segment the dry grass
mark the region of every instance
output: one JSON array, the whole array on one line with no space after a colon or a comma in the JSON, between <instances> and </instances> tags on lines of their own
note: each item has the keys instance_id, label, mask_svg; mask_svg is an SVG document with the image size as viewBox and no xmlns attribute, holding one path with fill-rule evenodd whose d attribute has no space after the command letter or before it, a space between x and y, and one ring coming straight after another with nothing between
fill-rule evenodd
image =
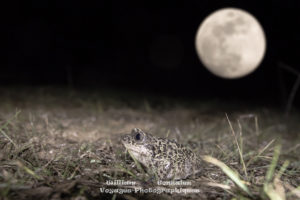
<instances>
[{"instance_id":1,"label":"dry grass","mask_svg":"<svg viewBox=\"0 0 300 200\"><path fill-rule=\"evenodd\" d=\"M273 199L300 199L300 159L299 117L297 113L293 114L288 121L282 120L282 113L271 108L247 106L220 105L217 101L205 101L177 100L161 97L154 97L147 95L138 96L137 94L105 91L98 92L90 91L75 92L62 89L46 88L35 89L29 88L21 89L0 89L2 95L0 105L0 194L2 199L128 199L151 198L176 199ZM186 194L182 193L142 194L137 193L119 194L108 194L100 192L100 188L118 188L133 189L142 188L171 189L175 186L156 186L156 178L149 174L145 168L133 160L120 143L120 135L128 132L135 127L141 128L158 136L171 138L189 146L204 160L202 173L191 177L186 181L191 181L192 186L179 186L185 188L200 189L197 193ZM106 180L131 180L136 182L136 186L106 186Z\"/></svg>"}]
</instances>

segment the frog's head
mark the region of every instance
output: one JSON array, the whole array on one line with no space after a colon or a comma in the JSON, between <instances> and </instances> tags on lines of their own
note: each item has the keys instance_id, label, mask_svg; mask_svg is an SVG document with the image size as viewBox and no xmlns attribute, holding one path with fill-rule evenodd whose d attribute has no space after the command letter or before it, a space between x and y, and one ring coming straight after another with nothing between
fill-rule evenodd
<instances>
[{"instance_id":1,"label":"frog's head","mask_svg":"<svg viewBox=\"0 0 300 200\"><path fill-rule=\"evenodd\" d=\"M122 142L125 147L134 158L146 165L150 162L150 161L153 156L154 151L154 147L153 143L155 139L151 134L143 132L141 129L136 128L132 129L131 134L124 135L122 138Z\"/></svg>"}]
</instances>

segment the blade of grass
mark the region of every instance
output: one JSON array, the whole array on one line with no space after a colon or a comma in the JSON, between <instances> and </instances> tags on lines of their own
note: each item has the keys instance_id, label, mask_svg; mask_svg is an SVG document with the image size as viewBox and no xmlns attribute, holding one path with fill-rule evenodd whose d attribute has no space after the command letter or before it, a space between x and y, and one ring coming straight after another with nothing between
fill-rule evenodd
<instances>
[{"instance_id":1,"label":"blade of grass","mask_svg":"<svg viewBox=\"0 0 300 200\"><path fill-rule=\"evenodd\" d=\"M115 193L112 198L112 200L116 200L117 194Z\"/></svg>"},{"instance_id":2,"label":"blade of grass","mask_svg":"<svg viewBox=\"0 0 300 200\"><path fill-rule=\"evenodd\" d=\"M257 159L257 158L261 156L261 155L265 150L269 148L269 146L276 140L274 139L270 141L265 147L261 149L257 155L253 157L247 162L246 166L248 167L250 164L251 163Z\"/></svg>"},{"instance_id":3,"label":"blade of grass","mask_svg":"<svg viewBox=\"0 0 300 200\"><path fill-rule=\"evenodd\" d=\"M275 199L276 198L284 200L286 199L285 189L281 181L280 180L281 175L282 175L288 166L289 165L289 161L286 160L282 166L281 166L280 170L276 175L273 182L274 188L275 191L270 191L273 193L275 192L276 194L276 195ZM274 195L275 197L275 194L269 194L268 195L273 197Z\"/></svg>"},{"instance_id":4,"label":"blade of grass","mask_svg":"<svg viewBox=\"0 0 300 200\"><path fill-rule=\"evenodd\" d=\"M0 128L0 132L13 144L16 149L17 147L16 143L14 143L12 139L2 130Z\"/></svg>"},{"instance_id":5,"label":"blade of grass","mask_svg":"<svg viewBox=\"0 0 300 200\"><path fill-rule=\"evenodd\" d=\"M277 195L278 197L279 195L280 199L284 200L286 199L285 190L285 189L281 181L276 176L274 179L273 185L274 183L274 188Z\"/></svg>"},{"instance_id":6,"label":"blade of grass","mask_svg":"<svg viewBox=\"0 0 300 200\"><path fill-rule=\"evenodd\" d=\"M272 184L272 179L274 176L275 169L277 165L281 149L281 144L280 146L279 144L275 146L272 160L266 175L265 182L263 188L264 193L272 200L284 200L285 198L284 189L282 185L276 177L275 176L274 180ZM283 165L280 171L284 172L285 168L286 168L288 163L287 163Z\"/></svg>"},{"instance_id":7,"label":"blade of grass","mask_svg":"<svg viewBox=\"0 0 300 200\"><path fill-rule=\"evenodd\" d=\"M283 173L284 173L288 166L290 162L287 160L286 160L281 167L279 172L278 173L275 178L280 179Z\"/></svg>"},{"instance_id":8,"label":"blade of grass","mask_svg":"<svg viewBox=\"0 0 300 200\"><path fill-rule=\"evenodd\" d=\"M281 145L276 145L274 151L272 161L270 165L266 175L266 179L265 183L270 183L274 174L275 169L278 161L281 149Z\"/></svg>"},{"instance_id":9,"label":"blade of grass","mask_svg":"<svg viewBox=\"0 0 300 200\"><path fill-rule=\"evenodd\" d=\"M39 180L44 180L39 176L33 171L27 167L21 162L19 161L14 161L14 162L18 167L22 169L27 173L35 178Z\"/></svg>"},{"instance_id":10,"label":"blade of grass","mask_svg":"<svg viewBox=\"0 0 300 200\"><path fill-rule=\"evenodd\" d=\"M0 127L0 132L13 144L16 149L17 147L16 143L14 143L12 139L2 130L7 127L8 124L12 124L11 121L12 120L16 118L17 118L21 111L19 110L17 110L14 116L9 119L7 119L5 123L1 126Z\"/></svg>"},{"instance_id":11,"label":"blade of grass","mask_svg":"<svg viewBox=\"0 0 300 200\"><path fill-rule=\"evenodd\" d=\"M207 182L206 184L205 182L205 185L213 187L217 187L221 188L225 190L230 190L233 188L231 186L223 184L211 182Z\"/></svg>"},{"instance_id":12,"label":"blade of grass","mask_svg":"<svg viewBox=\"0 0 300 200\"><path fill-rule=\"evenodd\" d=\"M300 143L297 144L286 151L285 150L285 154L287 154L291 153L291 152L296 150L296 149L300 147Z\"/></svg>"},{"instance_id":13,"label":"blade of grass","mask_svg":"<svg viewBox=\"0 0 300 200\"><path fill-rule=\"evenodd\" d=\"M146 98L144 101L144 107L146 112L150 113L152 110L152 109L148 100Z\"/></svg>"},{"instance_id":14,"label":"blade of grass","mask_svg":"<svg viewBox=\"0 0 300 200\"><path fill-rule=\"evenodd\" d=\"M8 124L12 124L11 121L12 120L16 118L17 118L21 111L19 110L17 110L14 116L9 119L7 119L5 123L1 126L0 125L0 130L1 130L7 126Z\"/></svg>"},{"instance_id":15,"label":"blade of grass","mask_svg":"<svg viewBox=\"0 0 300 200\"><path fill-rule=\"evenodd\" d=\"M300 186L299 186L296 188L291 185L287 182L284 183L284 184L286 188L290 191L287 195L288 196L294 195L298 197L300 200Z\"/></svg>"},{"instance_id":16,"label":"blade of grass","mask_svg":"<svg viewBox=\"0 0 300 200\"><path fill-rule=\"evenodd\" d=\"M233 196L235 196L237 195L230 191L232 188L231 186L223 184L212 182L208 182L204 184L211 187L215 187L220 188L224 190Z\"/></svg>"},{"instance_id":17,"label":"blade of grass","mask_svg":"<svg viewBox=\"0 0 300 200\"><path fill-rule=\"evenodd\" d=\"M256 132L256 136L259 136L260 132L259 131L258 121L258 117L256 115L254 119L255 119L255 126Z\"/></svg>"},{"instance_id":18,"label":"blade of grass","mask_svg":"<svg viewBox=\"0 0 300 200\"><path fill-rule=\"evenodd\" d=\"M166 138L168 138L170 133L170 129L168 129L166 134Z\"/></svg>"},{"instance_id":19,"label":"blade of grass","mask_svg":"<svg viewBox=\"0 0 300 200\"><path fill-rule=\"evenodd\" d=\"M240 145L241 155L243 155L243 139L242 135L243 137L242 132L242 127L239 120L237 120L240 132L239 130L239 134L240 133L239 137L240 141ZM246 173L247 175L247 170ZM246 167L245 168L246 170Z\"/></svg>"},{"instance_id":20,"label":"blade of grass","mask_svg":"<svg viewBox=\"0 0 300 200\"><path fill-rule=\"evenodd\" d=\"M226 117L230 127L232 133L235 140L235 142L237 146L240 157L241 163L242 163L244 172L247 180L248 180L248 176L246 166L244 161L243 156L239 143L238 143L236 135L231 123L228 117L227 113L225 113Z\"/></svg>"},{"instance_id":21,"label":"blade of grass","mask_svg":"<svg viewBox=\"0 0 300 200\"><path fill-rule=\"evenodd\" d=\"M268 183L269 184L265 184L263 188L264 190L264 191L270 199L271 200L283 200L282 198L274 188L272 184Z\"/></svg>"},{"instance_id":22,"label":"blade of grass","mask_svg":"<svg viewBox=\"0 0 300 200\"><path fill-rule=\"evenodd\" d=\"M118 169L119 168L124 172L134 177L135 178L137 178L135 174L129 170L120 165L117 165Z\"/></svg>"},{"instance_id":23,"label":"blade of grass","mask_svg":"<svg viewBox=\"0 0 300 200\"><path fill-rule=\"evenodd\" d=\"M210 156L203 156L202 159L206 161L219 167L235 184L250 196L253 196L246 185L243 182L235 172L224 163L221 161L217 160L217 159Z\"/></svg>"}]
</instances>

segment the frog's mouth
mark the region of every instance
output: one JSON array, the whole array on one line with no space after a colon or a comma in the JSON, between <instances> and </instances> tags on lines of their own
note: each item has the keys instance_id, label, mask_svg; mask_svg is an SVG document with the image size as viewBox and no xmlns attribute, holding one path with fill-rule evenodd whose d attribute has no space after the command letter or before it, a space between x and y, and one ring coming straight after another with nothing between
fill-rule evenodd
<instances>
[{"instance_id":1,"label":"frog's mouth","mask_svg":"<svg viewBox=\"0 0 300 200\"><path fill-rule=\"evenodd\" d=\"M126 149L129 153L130 154L137 155L142 154L140 152L131 148L126 147Z\"/></svg>"},{"instance_id":2,"label":"frog's mouth","mask_svg":"<svg viewBox=\"0 0 300 200\"><path fill-rule=\"evenodd\" d=\"M139 158L143 157L147 157L148 155L140 150L138 150L128 147L125 146L127 151L128 151L131 157L134 157L134 159L139 160Z\"/></svg>"},{"instance_id":3,"label":"frog's mouth","mask_svg":"<svg viewBox=\"0 0 300 200\"><path fill-rule=\"evenodd\" d=\"M123 144L126 150L130 153L138 153L138 151L133 149L134 148L130 148L130 145L129 145L124 142L123 143Z\"/></svg>"},{"instance_id":4,"label":"frog's mouth","mask_svg":"<svg viewBox=\"0 0 300 200\"><path fill-rule=\"evenodd\" d=\"M131 157L135 160L141 161L140 160L140 158L139 160L140 156L146 156L137 151L129 149L127 149L128 152Z\"/></svg>"}]
</instances>

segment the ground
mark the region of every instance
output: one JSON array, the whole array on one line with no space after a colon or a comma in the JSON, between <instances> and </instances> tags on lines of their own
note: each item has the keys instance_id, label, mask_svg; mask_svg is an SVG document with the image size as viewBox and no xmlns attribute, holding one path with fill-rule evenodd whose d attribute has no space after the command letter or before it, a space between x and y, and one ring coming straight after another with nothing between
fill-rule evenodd
<instances>
[{"instance_id":1,"label":"ground","mask_svg":"<svg viewBox=\"0 0 300 200\"><path fill-rule=\"evenodd\" d=\"M219 101L212 99L207 100L176 98L112 90L78 90L66 88L45 87L41 88L21 88L12 87L8 88L0 88L1 95L0 108L0 194L2 199L137 199L142 198L151 199L155 197L161 199L242 199L300 199L300 143L299 114L295 108L288 117L284 117L282 110L265 102L255 106L248 103ZM121 135L128 133L135 127L145 130L156 136L166 137L188 146L203 159L203 171L185 180L192 184L178 186L158 185L155 177L147 173L147 169L131 158L120 142ZM143 194L139 192L124 193L114 190L100 190L102 189L159 189L167 191L160 194L153 192ZM109 185L107 181L115 180L135 181L136 185ZM184 194L184 191L170 193L175 187L185 189L197 189Z\"/></svg>"}]
</instances>

